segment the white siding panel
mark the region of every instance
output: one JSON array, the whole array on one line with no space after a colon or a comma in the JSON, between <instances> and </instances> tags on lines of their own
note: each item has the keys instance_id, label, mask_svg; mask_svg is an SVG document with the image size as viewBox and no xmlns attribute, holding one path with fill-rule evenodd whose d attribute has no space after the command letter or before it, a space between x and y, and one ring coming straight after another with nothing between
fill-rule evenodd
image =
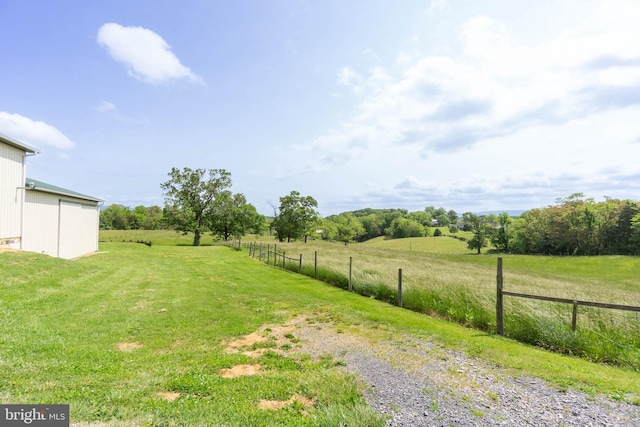
<instances>
[{"instance_id":1,"label":"white siding panel","mask_svg":"<svg viewBox=\"0 0 640 427\"><path fill-rule=\"evenodd\" d=\"M23 250L45 254L58 257L59 215L59 196L42 192L28 190L26 193L25 202L25 224L23 240Z\"/></svg>"},{"instance_id":2,"label":"white siding panel","mask_svg":"<svg viewBox=\"0 0 640 427\"><path fill-rule=\"evenodd\" d=\"M22 205L22 200L25 191L16 189L24 186L24 171L23 167L24 161L24 152L21 150L0 142L0 241L0 246L15 248L20 248ZM1 243L6 240L13 242L3 245Z\"/></svg>"},{"instance_id":3,"label":"white siding panel","mask_svg":"<svg viewBox=\"0 0 640 427\"><path fill-rule=\"evenodd\" d=\"M60 200L59 228L58 257L69 259L97 251L98 230L99 222L97 204L90 204L74 202L67 200Z\"/></svg>"},{"instance_id":4,"label":"white siding panel","mask_svg":"<svg viewBox=\"0 0 640 427\"><path fill-rule=\"evenodd\" d=\"M99 213L97 204L78 199L62 198L58 195L29 189L26 194L25 217L25 227L23 243L23 250L69 259L97 251L98 244Z\"/></svg>"}]
</instances>

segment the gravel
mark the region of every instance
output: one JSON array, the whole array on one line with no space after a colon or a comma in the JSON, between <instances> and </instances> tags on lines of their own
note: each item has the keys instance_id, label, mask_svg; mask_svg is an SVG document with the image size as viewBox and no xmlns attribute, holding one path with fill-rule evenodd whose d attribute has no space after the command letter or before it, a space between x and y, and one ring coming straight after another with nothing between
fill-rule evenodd
<instances>
[{"instance_id":1,"label":"gravel","mask_svg":"<svg viewBox=\"0 0 640 427\"><path fill-rule=\"evenodd\" d=\"M537 378L509 375L505 370L464 354L412 336L391 339L364 333L353 333L337 330L330 324L310 323L306 320L297 322L297 334L301 341L303 351L317 356L329 354L345 363L344 369L357 375L364 385L364 396L368 403L380 413L387 416L387 426L633 426L640 426L640 407L601 396L593 396L573 389L559 390Z\"/></svg>"}]
</instances>

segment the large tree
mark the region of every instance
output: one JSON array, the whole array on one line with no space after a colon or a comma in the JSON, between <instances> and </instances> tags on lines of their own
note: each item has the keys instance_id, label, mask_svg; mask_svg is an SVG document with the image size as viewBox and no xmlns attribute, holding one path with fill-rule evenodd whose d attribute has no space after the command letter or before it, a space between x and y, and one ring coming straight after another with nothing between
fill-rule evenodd
<instances>
[{"instance_id":1,"label":"large tree","mask_svg":"<svg viewBox=\"0 0 640 427\"><path fill-rule=\"evenodd\" d=\"M227 241L230 237L240 238L250 231L258 233L263 229L265 221L264 217L258 213L255 207L247 202L243 194L234 194L227 190L221 193L214 202L209 224L211 233Z\"/></svg>"},{"instance_id":2,"label":"large tree","mask_svg":"<svg viewBox=\"0 0 640 427\"><path fill-rule=\"evenodd\" d=\"M479 216L469 212L463 214L463 219L465 226L473 233L473 237L468 242L468 249L476 250L479 255L483 247L487 246L487 241L495 234L495 229L492 223L495 218L495 215Z\"/></svg>"},{"instance_id":3,"label":"large tree","mask_svg":"<svg viewBox=\"0 0 640 427\"><path fill-rule=\"evenodd\" d=\"M231 186L231 174L223 169L196 169L184 168L180 170L174 167L169 174L170 179L160 185L164 191L165 203L165 221L179 231L185 233L194 233L193 246L199 246L202 233L206 232L209 228L209 217L212 213L214 202L218 196Z\"/></svg>"},{"instance_id":4,"label":"large tree","mask_svg":"<svg viewBox=\"0 0 640 427\"><path fill-rule=\"evenodd\" d=\"M343 213L326 220L323 224L323 226L329 229L326 235L330 239L342 242L346 244L355 240L356 240L366 233L361 221L351 213Z\"/></svg>"},{"instance_id":5,"label":"large tree","mask_svg":"<svg viewBox=\"0 0 640 427\"><path fill-rule=\"evenodd\" d=\"M492 242L495 247L499 250L507 253L510 249L509 245L512 238L512 233L511 226L512 220L510 216L506 211L498 215L498 221L499 225L492 237Z\"/></svg>"},{"instance_id":6,"label":"large tree","mask_svg":"<svg viewBox=\"0 0 640 427\"><path fill-rule=\"evenodd\" d=\"M107 230L127 230L131 228L129 217L130 211L128 207L118 204L113 204L100 211L100 229Z\"/></svg>"},{"instance_id":7,"label":"large tree","mask_svg":"<svg viewBox=\"0 0 640 427\"><path fill-rule=\"evenodd\" d=\"M407 218L397 218L393 220L390 226L386 231L386 233L394 238L422 237L426 236L425 235L425 227L421 224L411 219Z\"/></svg>"},{"instance_id":8,"label":"large tree","mask_svg":"<svg viewBox=\"0 0 640 427\"><path fill-rule=\"evenodd\" d=\"M289 195L281 197L279 209L274 209L274 219L271 225L275 231L279 241L291 241L291 239L302 239L306 242L308 237L317 225L320 217L317 211L318 203L312 196L301 196L298 191L291 191Z\"/></svg>"}]
</instances>

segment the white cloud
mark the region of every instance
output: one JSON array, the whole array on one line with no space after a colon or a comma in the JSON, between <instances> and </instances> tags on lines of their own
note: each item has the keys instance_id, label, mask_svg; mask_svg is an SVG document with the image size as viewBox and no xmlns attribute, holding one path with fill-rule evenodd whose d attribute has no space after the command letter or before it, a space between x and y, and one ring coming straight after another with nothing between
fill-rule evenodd
<instances>
[{"instance_id":1,"label":"white cloud","mask_svg":"<svg viewBox=\"0 0 640 427\"><path fill-rule=\"evenodd\" d=\"M56 128L42 121L37 121L21 115L4 112L0 112L0 132L7 136L37 148L44 146L48 146L59 149L68 149L73 147L74 143L66 136Z\"/></svg>"},{"instance_id":2,"label":"white cloud","mask_svg":"<svg viewBox=\"0 0 640 427\"><path fill-rule=\"evenodd\" d=\"M433 15L439 12L441 12L445 10L449 7L448 2L448 0L432 0L428 9L427 12L428 15Z\"/></svg>"},{"instance_id":3,"label":"white cloud","mask_svg":"<svg viewBox=\"0 0 640 427\"><path fill-rule=\"evenodd\" d=\"M138 119L129 117L119 111L115 104L107 101L102 101L98 106L94 107L94 109L111 117L119 121L126 123L142 125L149 125L150 123L149 119Z\"/></svg>"},{"instance_id":4,"label":"white cloud","mask_svg":"<svg viewBox=\"0 0 640 427\"><path fill-rule=\"evenodd\" d=\"M486 139L517 134L530 126L551 125L560 126L602 111L614 110L640 104L640 26L627 15L640 18L640 8L628 4L616 14L607 7L607 13L588 22L576 22L573 26L534 44L519 42L517 30L490 16L473 16L459 27L459 55L437 56L399 53L396 65L398 72L392 73L378 66L366 76L346 65L338 74L338 83L350 87L363 96L361 103L352 116L338 127L310 143L310 148L325 154L325 158L349 162L354 146L375 149L385 145L416 144L421 147L423 156L433 152L453 152L469 148ZM434 2L432 7L442 10L444 2Z\"/></svg>"},{"instance_id":5,"label":"white cloud","mask_svg":"<svg viewBox=\"0 0 640 427\"><path fill-rule=\"evenodd\" d=\"M141 27L125 27L115 23L108 23L101 26L98 32L97 39L98 43L106 48L113 59L126 65L130 75L142 81L153 84L160 84L175 80L185 80L195 83L204 84L203 80L191 71L189 67L184 66L174 54L166 41L158 34L148 29Z\"/></svg>"},{"instance_id":6,"label":"white cloud","mask_svg":"<svg viewBox=\"0 0 640 427\"><path fill-rule=\"evenodd\" d=\"M102 112L108 112L115 111L116 109L115 105L111 103L106 101L102 101L97 107L95 107L96 110Z\"/></svg>"},{"instance_id":7,"label":"white cloud","mask_svg":"<svg viewBox=\"0 0 640 427\"><path fill-rule=\"evenodd\" d=\"M360 90L363 79L361 75L349 67L343 67L338 73L338 83L345 86L350 87L356 91Z\"/></svg>"}]
</instances>

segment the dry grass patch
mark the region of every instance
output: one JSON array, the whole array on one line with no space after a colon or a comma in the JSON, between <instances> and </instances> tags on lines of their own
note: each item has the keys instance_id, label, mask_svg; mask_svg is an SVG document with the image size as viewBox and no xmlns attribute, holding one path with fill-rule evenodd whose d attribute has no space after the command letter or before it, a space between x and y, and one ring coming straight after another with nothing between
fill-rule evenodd
<instances>
[{"instance_id":1,"label":"dry grass patch","mask_svg":"<svg viewBox=\"0 0 640 427\"><path fill-rule=\"evenodd\" d=\"M278 410L293 404L297 402L297 403L302 404L305 408L309 408L315 406L315 401L299 394L295 393L291 398L285 401L270 400L266 400L262 399L259 403L259 408L263 410Z\"/></svg>"},{"instance_id":2,"label":"dry grass patch","mask_svg":"<svg viewBox=\"0 0 640 427\"><path fill-rule=\"evenodd\" d=\"M136 349L142 348L143 344L139 342L122 342L117 344L117 348L121 351L126 352L130 352Z\"/></svg>"},{"instance_id":3,"label":"dry grass patch","mask_svg":"<svg viewBox=\"0 0 640 427\"><path fill-rule=\"evenodd\" d=\"M254 375L258 374L261 368L260 364L249 365L245 364L243 365L237 365L231 368L225 369L221 369L218 373L221 377L226 378L234 378L240 376L250 375Z\"/></svg>"},{"instance_id":4,"label":"dry grass patch","mask_svg":"<svg viewBox=\"0 0 640 427\"><path fill-rule=\"evenodd\" d=\"M243 337L230 342L226 344L225 351L231 354L242 354L251 357L258 357L262 355L267 351L273 351L280 354L284 354L286 350L291 349L291 343L298 341L293 338L292 332L296 329L294 325L289 324L285 325L264 325L254 332Z\"/></svg>"},{"instance_id":5,"label":"dry grass patch","mask_svg":"<svg viewBox=\"0 0 640 427\"><path fill-rule=\"evenodd\" d=\"M175 401L181 394L177 392L159 392L156 394L162 398L162 399L166 401L171 402Z\"/></svg>"}]
</instances>

